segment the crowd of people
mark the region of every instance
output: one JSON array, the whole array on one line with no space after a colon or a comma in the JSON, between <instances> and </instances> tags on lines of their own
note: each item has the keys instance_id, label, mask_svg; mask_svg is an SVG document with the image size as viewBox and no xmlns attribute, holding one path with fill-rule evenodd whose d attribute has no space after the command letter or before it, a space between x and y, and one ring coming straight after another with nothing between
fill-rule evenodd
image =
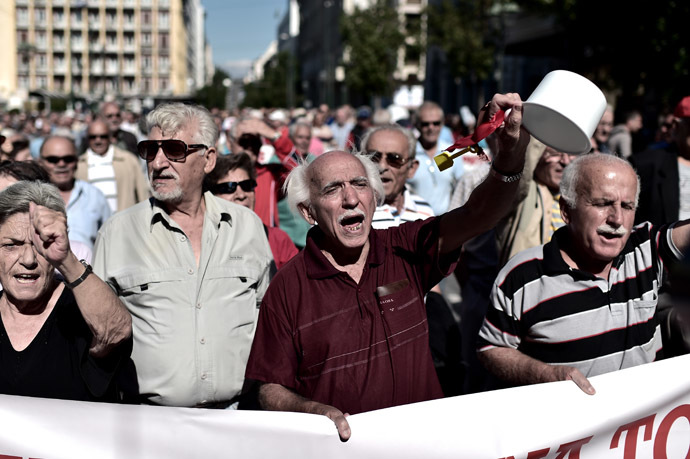
<instances>
[{"instance_id":1,"label":"crowd of people","mask_svg":"<svg viewBox=\"0 0 690 459\"><path fill-rule=\"evenodd\" d=\"M447 116L439 104L427 100L414 110L340 107L225 111L178 103L161 104L141 118L108 101L93 113L3 114L0 120L0 285L0 394L202 408L285 410L325 415L334 421L342 441L351 437L347 414L515 385L571 380L588 394L596 393L589 377L690 352L690 323L683 256L690 244L690 96L681 100L672 112L661 114L655 141L636 152L633 138L643 126L640 111L626 111L614 125L614 107L608 107L591 139L592 151L577 155L559 152L530 135L522 125L522 100L518 94L497 94L475 114L467 107ZM501 112L508 113L502 126L480 143L486 157L466 154L441 173L433 157ZM455 302L443 280L455 275L462 299Z\"/></svg>"}]
</instances>

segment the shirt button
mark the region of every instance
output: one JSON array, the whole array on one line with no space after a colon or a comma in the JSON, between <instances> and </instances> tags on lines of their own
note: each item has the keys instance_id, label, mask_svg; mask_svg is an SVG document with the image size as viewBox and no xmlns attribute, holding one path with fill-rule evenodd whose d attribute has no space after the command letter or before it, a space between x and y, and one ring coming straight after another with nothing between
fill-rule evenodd
<instances>
[{"instance_id":1,"label":"shirt button","mask_svg":"<svg viewBox=\"0 0 690 459\"><path fill-rule=\"evenodd\" d=\"M180 236L179 240L182 242L184 242L188 239L184 236Z\"/></svg>"},{"instance_id":2,"label":"shirt button","mask_svg":"<svg viewBox=\"0 0 690 459\"><path fill-rule=\"evenodd\" d=\"M201 338L200 341L201 344L205 344L206 341L205 338Z\"/></svg>"},{"instance_id":3,"label":"shirt button","mask_svg":"<svg viewBox=\"0 0 690 459\"><path fill-rule=\"evenodd\" d=\"M207 378L207 374L206 373L202 373L201 375L201 379L204 380L208 379Z\"/></svg>"},{"instance_id":4,"label":"shirt button","mask_svg":"<svg viewBox=\"0 0 690 459\"><path fill-rule=\"evenodd\" d=\"M197 309L201 309L202 305L201 307L201 303L197 303L196 306Z\"/></svg>"},{"instance_id":5,"label":"shirt button","mask_svg":"<svg viewBox=\"0 0 690 459\"><path fill-rule=\"evenodd\" d=\"M188 270L188 274L192 275L194 273L194 269L190 268Z\"/></svg>"}]
</instances>

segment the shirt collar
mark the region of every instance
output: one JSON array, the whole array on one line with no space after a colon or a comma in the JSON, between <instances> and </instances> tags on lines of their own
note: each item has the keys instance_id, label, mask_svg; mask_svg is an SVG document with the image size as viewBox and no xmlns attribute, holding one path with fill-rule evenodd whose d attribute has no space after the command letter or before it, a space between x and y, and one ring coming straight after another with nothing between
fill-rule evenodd
<instances>
[{"instance_id":1,"label":"shirt collar","mask_svg":"<svg viewBox=\"0 0 690 459\"><path fill-rule=\"evenodd\" d=\"M221 198L217 198L210 192L208 191L203 194L203 198L205 202L206 209L204 219L209 219L213 227L218 227L222 221L227 222L232 228L232 214L226 209L222 209L216 200ZM151 210L150 227L150 231L153 231L154 224L158 222L163 222L170 223L170 219L169 215L163 206L161 202L152 197L148 200Z\"/></svg>"},{"instance_id":2,"label":"shirt collar","mask_svg":"<svg viewBox=\"0 0 690 459\"><path fill-rule=\"evenodd\" d=\"M316 224L308 231L304 256L307 274L310 279L321 279L335 276L341 273L325 256L321 251L320 246L325 236L322 230ZM367 265L381 265L385 259L386 252L386 248L379 234L379 231L372 228L369 234L369 252L367 256Z\"/></svg>"},{"instance_id":3,"label":"shirt collar","mask_svg":"<svg viewBox=\"0 0 690 459\"><path fill-rule=\"evenodd\" d=\"M555 231L550 242L544 245L543 257L544 255L543 263L546 273L552 275L567 273L579 273L587 277L596 278L593 274L580 270L576 268L572 268L566 263L561 254L561 248L570 243L571 236L567 225ZM624 259L624 254L628 252L632 247L631 238L628 238L623 249L613 261L612 267L619 268Z\"/></svg>"}]
</instances>

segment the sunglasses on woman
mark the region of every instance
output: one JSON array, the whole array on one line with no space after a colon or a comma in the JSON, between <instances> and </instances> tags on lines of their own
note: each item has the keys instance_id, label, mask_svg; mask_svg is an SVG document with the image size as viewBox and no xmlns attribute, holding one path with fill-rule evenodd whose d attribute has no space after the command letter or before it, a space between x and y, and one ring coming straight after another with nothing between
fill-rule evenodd
<instances>
[{"instance_id":1,"label":"sunglasses on woman","mask_svg":"<svg viewBox=\"0 0 690 459\"><path fill-rule=\"evenodd\" d=\"M238 186L245 192L249 192L254 191L258 183L253 179L248 179L243 181L235 182L224 182L213 185L209 189L214 195L219 194L232 194L236 191Z\"/></svg>"},{"instance_id":2,"label":"sunglasses on woman","mask_svg":"<svg viewBox=\"0 0 690 459\"><path fill-rule=\"evenodd\" d=\"M187 145L184 141L176 139L167 139L165 140L145 140L138 143L137 150L140 157L150 163L155 157L159 149L162 149L165 156L168 160L175 162L185 162L187 156L196 151L209 148L206 144L193 144Z\"/></svg>"}]
</instances>

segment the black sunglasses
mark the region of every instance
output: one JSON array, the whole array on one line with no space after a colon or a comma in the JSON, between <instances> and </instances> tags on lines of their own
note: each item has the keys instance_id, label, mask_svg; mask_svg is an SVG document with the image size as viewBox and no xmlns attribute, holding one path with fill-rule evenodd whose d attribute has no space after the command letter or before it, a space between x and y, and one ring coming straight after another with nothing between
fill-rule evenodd
<instances>
[{"instance_id":1,"label":"black sunglasses","mask_svg":"<svg viewBox=\"0 0 690 459\"><path fill-rule=\"evenodd\" d=\"M0 135L0 145L4 143L6 140L6 136Z\"/></svg>"},{"instance_id":2,"label":"black sunglasses","mask_svg":"<svg viewBox=\"0 0 690 459\"><path fill-rule=\"evenodd\" d=\"M102 134L100 135L95 134L89 135L88 136L89 141L90 140L101 139L107 140L111 137L107 134Z\"/></svg>"},{"instance_id":3,"label":"black sunglasses","mask_svg":"<svg viewBox=\"0 0 690 459\"><path fill-rule=\"evenodd\" d=\"M420 126L423 127L428 127L432 125L437 127L441 125L441 121L434 121L432 122L420 122Z\"/></svg>"},{"instance_id":4,"label":"black sunglasses","mask_svg":"<svg viewBox=\"0 0 690 459\"><path fill-rule=\"evenodd\" d=\"M383 156L385 158L387 163L391 166L395 168L400 168L408 162L410 158L405 158L401 155L397 153L391 152L385 153L374 150L372 151L367 151L368 156L373 162L378 164Z\"/></svg>"},{"instance_id":5,"label":"black sunglasses","mask_svg":"<svg viewBox=\"0 0 690 459\"><path fill-rule=\"evenodd\" d=\"M238 182L232 182L234 181L218 183L211 186L209 190L215 195L218 194L233 194L237 189L238 185L245 192L249 192L254 191L258 183L253 179L249 179Z\"/></svg>"},{"instance_id":6,"label":"black sunglasses","mask_svg":"<svg viewBox=\"0 0 690 459\"><path fill-rule=\"evenodd\" d=\"M205 149L210 148L206 145L202 144L193 144L187 145L184 141L176 139L169 139L165 140L145 140L138 143L137 150L140 157L148 162L152 161L155 157L159 149L162 149L165 156L168 160L175 162L185 162L187 156L200 149Z\"/></svg>"},{"instance_id":7,"label":"black sunglasses","mask_svg":"<svg viewBox=\"0 0 690 459\"><path fill-rule=\"evenodd\" d=\"M52 164L58 164L62 161L66 164L71 164L76 162L78 157L74 156L47 156L45 157L41 157L41 159Z\"/></svg>"}]
</instances>

